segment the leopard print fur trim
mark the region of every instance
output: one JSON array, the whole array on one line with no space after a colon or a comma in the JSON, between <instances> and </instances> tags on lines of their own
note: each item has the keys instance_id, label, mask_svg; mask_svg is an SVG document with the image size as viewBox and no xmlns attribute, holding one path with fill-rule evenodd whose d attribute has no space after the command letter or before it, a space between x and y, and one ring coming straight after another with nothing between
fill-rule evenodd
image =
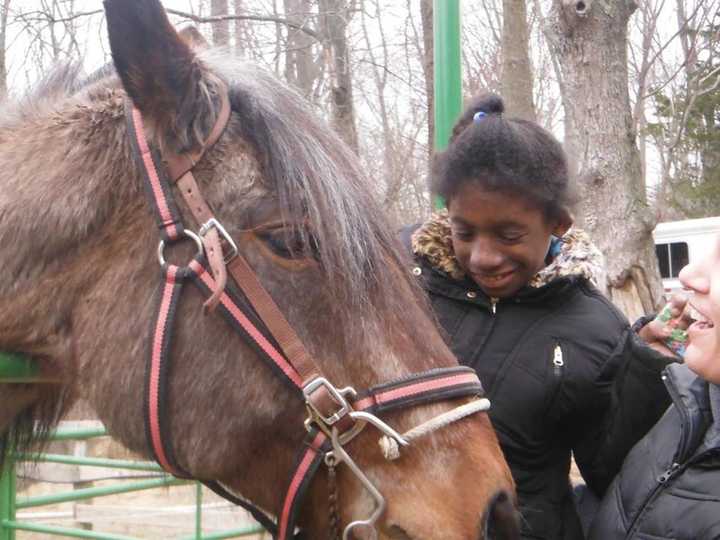
<instances>
[{"instance_id":1,"label":"leopard print fur trim","mask_svg":"<svg viewBox=\"0 0 720 540\"><path fill-rule=\"evenodd\" d=\"M560 252L551 263L539 271L530 281L528 285L535 288L539 288L561 277L579 275L597 285L604 275L604 259L601 253L592 243L586 232L572 227L562 238ZM415 255L423 257L436 269L456 280L461 280L466 276L456 258L453 250L449 217L447 211L443 210L435 214L412 234L412 249Z\"/></svg>"}]
</instances>

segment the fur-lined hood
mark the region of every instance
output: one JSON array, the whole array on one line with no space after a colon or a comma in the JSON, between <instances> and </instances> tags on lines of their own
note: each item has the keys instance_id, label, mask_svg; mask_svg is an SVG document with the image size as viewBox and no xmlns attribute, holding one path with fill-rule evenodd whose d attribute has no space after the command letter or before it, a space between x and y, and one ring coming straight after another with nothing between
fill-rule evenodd
<instances>
[{"instance_id":1,"label":"fur-lined hood","mask_svg":"<svg viewBox=\"0 0 720 540\"><path fill-rule=\"evenodd\" d=\"M597 286L604 274L604 258L598 249L594 246L585 232L576 228L572 228L550 248L557 251L552 261L531 279L529 286L536 288L544 286L561 277L578 276L586 278ZM466 277L455 256L452 243L449 217L447 211L442 211L435 214L413 233L411 241L413 253L424 258L436 269L456 280L461 280Z\"/></svg>"}]
</instances>

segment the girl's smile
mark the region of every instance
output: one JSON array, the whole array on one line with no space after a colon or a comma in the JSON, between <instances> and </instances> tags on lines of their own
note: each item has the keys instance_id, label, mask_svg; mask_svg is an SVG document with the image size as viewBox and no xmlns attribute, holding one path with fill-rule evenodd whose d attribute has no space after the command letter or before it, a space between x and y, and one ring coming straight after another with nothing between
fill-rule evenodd
<instances>
[{"instance_id":1,"label":"girl's smile","mask_svg":"<svg viewBox=\"0 0 720 540\"><path fill-rule=\"evenodd\" d=\"M493 274L491 275L475 273L471 274L472 279L485 291L497 290L502 289L514 280L515 270L510 270L510 271Z\"/></svg>"},{"instance_id":2,"label":"girl's smile","mask_svg":"<svg viewBox=\"0 0 720 540\"><path fill-rule=\"evenodd\" d=\"M718 237L712 250L703 260L689 264L681 272L679 277L684 287L693 291L689 302L691 306L691 317L696 320L688 329L688 343L686 352L684 356L685 363L694 371L707 380L716 384L720 383L720 327L716 324L720 319L720 237Z\"/></svg>"}]
</instances>

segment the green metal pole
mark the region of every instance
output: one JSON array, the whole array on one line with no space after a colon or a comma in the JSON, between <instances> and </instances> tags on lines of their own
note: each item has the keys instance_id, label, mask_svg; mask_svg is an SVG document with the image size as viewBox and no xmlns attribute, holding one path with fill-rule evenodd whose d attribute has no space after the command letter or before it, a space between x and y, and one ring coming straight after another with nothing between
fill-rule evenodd
<instances>
[{"instance_id":1,"label":"green metal pole","mask_svg":"<svg viewBox=\"0 0 720 540\"><path fill-rule=\"evenodd\" d=\"M11 459L6 460L4 469L0 473L0 540L15 540L15 531L7 525L15 521L15 508L16 486L15 468Z\"/></svg>"},{"instance_id":2,"label":"green metal pole","mask_svg":"<svg viewBox=\"0 0 720 540\"><path fill-rule=\"evenodd\" d=\"M166 476L161 478L118 485L79 489L74 491L54 494L31 497L27 497L19 500L16 504L16 509L23 509L40 506L58 504L65 502L76 501L97 497L101 497L118 494L144 490L167 486L189 485L190 481L175 478L170 476Z\"/></svg>"},{"instance_id":3,"label":"green metal pole","mask_svg":"<svg viewBox=\"0 0 720 540\"><path fill-rule=\"evenodd\" d=\"M196 540L202 540L202 485L200 482L196 482L196 513L195 536Z\"/></svg>"},{"instance_id":4,"label":"green metal pole","mask_svg":"<svg viewBox=\"0 0 720 540\"><path fill-rule=\"evenodd\" d=\"M159 472L163 472L163 468L153 462L148 462L102 458L95 458L81 457L58 454L33 454L24 453L16 455L18 461L33 461L71 465L110 468L139 471Z\"/></svg>"},{"instance_id":5,"label":"green metal pole","mask_svg":"<svg viewBox=\"0 0 720 540\"><path fill-rule=\"evenodd\" d=\"M36 364L29 359L20 355L0 352L0 382L5 383L22 383L33 382L37 380L39 373Z\"/></svg>"},{"instance_id":6,"label":"green metal pole","mask_svg":"<svg viewBox=\"0 0 720 540\"><path fill-rule=\"evenodd\" d=\"M437 151L442 151L447 147L454 123L462 112L462 81L460 45L461 41L460 0L433 0L434 60L434 90L435 96L434 103L435 147ZM435 197L435 208L444 208L444 202L441 198Z\"/></svg>"},{"instance_id":7,"label":"green metal pole","mask_svg":"<svg viewBox=\"0 0 720 540\"><path fill-rule=\"evenodd\" d=\"M141 540L135 537L98 532L55 526L46 525L34 523L19 522L15 522L10 525L13 531L16 530L40 533L47 535L61 536L67 538L79 538L99 540Z\"/></svg>"},{"instance_id":8,"label":"green metal pole","mask_svg":"<svg viewBox=\"0 0 720 540\"><path fill-rule=\"evenodd\" d=\"M460 0L434 0L434 18L433 22L434 34L434 50L435 130L435 145L438 150L446 149L452 130L453 124L462 111L462 89L460 38Z\"/></svg>"},{"instance_id":9,"label":"green metal pole","mask_svg":"<svg viewBox=\"0 0 720 540\"><path fill-rule=\"evenodd\" d=\"M48 436L48 439L53 441L80 440L104 436L107 435L107 430L103 427L89 427L91 428L64 429L60 429L53 432Z\"/></svg>"}]
</instances>

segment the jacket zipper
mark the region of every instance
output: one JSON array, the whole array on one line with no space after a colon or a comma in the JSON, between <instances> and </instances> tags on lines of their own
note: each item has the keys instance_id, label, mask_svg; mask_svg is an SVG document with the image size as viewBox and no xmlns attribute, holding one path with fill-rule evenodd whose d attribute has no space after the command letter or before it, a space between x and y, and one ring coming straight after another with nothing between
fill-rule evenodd
<instances>
[{"instance_id":1,"label":"jacket zipper","mask_svg":"<svg viewBox=\"0 0 720 540\"><path fill-rule=\"evenodd\" d=\"M673 462L670 468L657 477L658 484L664 484L668 482L672 478L676 471L680 468L680 464L676 462Z\"/></svg>"},{"instance_id":2,"label":"jacket zipper","mask_svg":"<svg viewBox=\"0 0 720 540\"><path fill-rule=\"evenodd\" d=\"M678 476L692 466L701 462L717 453L717 449L714 448L700 453L692 457L682 464L674 461L670 467L656 478L657 484L651 494L646 500L640 513L634 520L626 539L630 539L640 526L640 518L643 517L651 503L658 497L665 486L668 482Z\"/></svg>"},{"instance_id":3,"label":"jacket zipper","mask_svg":"<svg viewBox=\"0 0 720 540\"><path fill-rule=\"evenodd\" d=\"M686 452L685 446L687 437L684 428L681 432L681 438L671 466L656 478L657 484L645 501L642 509L633 521L629 529L626 539L630 539L639 528L641 519L645 514L650 504L658 497L665 486L668 482L692 464L698 460L696 459L687 460L683 465L679 463ZM682 424L687 425L688 420L686 411L682 404L680 397L670 377L664 372L662 378L680 416Z\"/></svg>"},{"instance_id":4,"label":"jacket zipper","mask_svg":"<svg viewBox=\"0 0 720 540\"><path fill-rule=\"evenodd\" d=\"M562 349L559 343L557 343L554 349L553 354L553 366L555 376L561 377L564 364L564 361Z\"/></svg>"},{"instance_id":5,"label":"jacket zipper","mask_svg":"<svg viewBox=\"0 0 720 540\"><path fill-rule=\"evenodd\" d=\"M494 316L497 312L497 305L499 301L499 298L492 297L490 298L491 304L491 311Z\"/></svg>"},{"instance_id":6,"label":"jacket zipper","mask_svg":"<svg viewBox=\"0 0 720 540\"><path fill-rule=\"evenodd\" d=\"M565 365L565 361L562 348L559 341L556 341L551 357L552 365L553 380L551 383L551 387L548 401L546 402L545 413L549 415L549 412L554 406L560 392L563 381Z\"/></svg>"},{"instance_id":7,"label":"jacket zipper","mask_svg":"<svg viewBox=\"0 0 720 540\"><path fill-rule=\"evenodd\" d=\"M657 483L650 494L646 499L640 512L633 521L625 540L631 539L639 527L641 522L641 518L646 514L650 505L660 494L667 483L678 474L684 470L689 464L681 465L674 461L671 466L656 478Z\"/></svg>"}]
</instances>

